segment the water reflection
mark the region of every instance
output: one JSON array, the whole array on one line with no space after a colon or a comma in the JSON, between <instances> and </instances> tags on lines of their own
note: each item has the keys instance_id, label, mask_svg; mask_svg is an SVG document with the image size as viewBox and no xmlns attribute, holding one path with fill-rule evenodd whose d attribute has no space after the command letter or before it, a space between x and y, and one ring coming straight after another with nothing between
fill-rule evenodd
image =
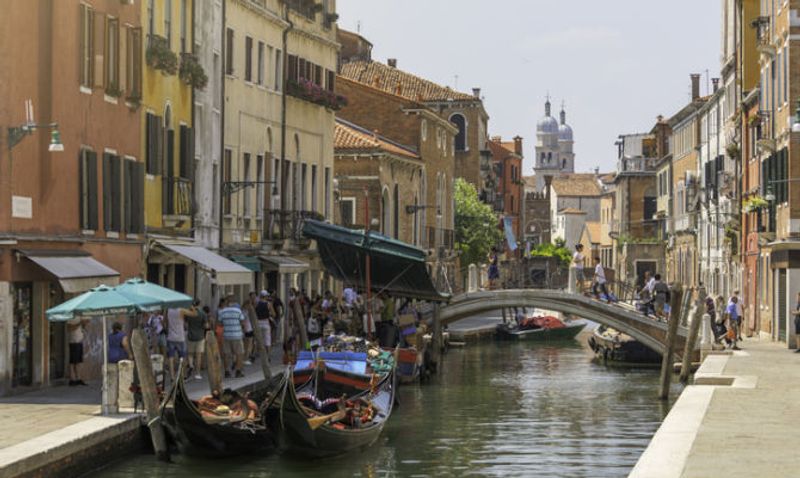
<instances>
[{"instance_id":1,"label":"water reflection","mask_svg":"<svg viewBox=\"0 0 800 478\"><path fill-rule=\"evenodd\" d=\"M591 362L591 352L584 345L586 336L580 336L577 342L555 346L546 346L529 343L488 343L450 351L446 357L444 372L433 385L402 387L399 393L400 404L376 445L359 453L321 461L312 461L290 456L274 456L260 459L244 458L221 462L180 458L172 466L159 463L149 456L137 456L97 473L98 477L116 478L213 476L240 477L296 477L479 476L614 477L627 475L666 413L666 408L656 398L659 371L608 368Z\"/></svg>"}]
</instances>

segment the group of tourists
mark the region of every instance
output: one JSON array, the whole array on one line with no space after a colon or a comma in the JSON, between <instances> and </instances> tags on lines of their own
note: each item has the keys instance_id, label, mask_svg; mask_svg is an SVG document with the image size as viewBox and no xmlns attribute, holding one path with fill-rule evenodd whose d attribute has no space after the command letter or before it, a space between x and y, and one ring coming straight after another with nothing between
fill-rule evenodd
<instances>
[{"instance_id":1,"label":"group of tourists","mask_svg":"<svg viewBox=\"0 0 800 478\"><path fill-rule=\"evenodd\" d=\"M743 315L743 306L739 297L739 291L736 290L726 303L723 295L713 296L707 296L705 303L705 309L709 319L715 342L733 350L739 350L738 342L742 341L741 331L741 327Z\"/></svg>"}]
</instances>

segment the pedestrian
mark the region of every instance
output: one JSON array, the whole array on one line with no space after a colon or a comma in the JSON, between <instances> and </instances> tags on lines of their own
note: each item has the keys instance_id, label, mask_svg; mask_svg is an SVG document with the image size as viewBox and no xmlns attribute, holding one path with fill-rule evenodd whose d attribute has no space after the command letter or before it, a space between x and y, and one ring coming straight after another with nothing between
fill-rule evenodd
<instances>
[{"instance_id":1,"label":"pedestrian","mask_svg":"<svg viewBox=\"0 0 800 478\"><path fill-rule=\"evenodd\" d=\"M200 306L200 301L195 299L191 308L195 315L190 315L186 317L187 329L187 347L189 366L188 375L198 379L202 378L199 372L202 368L203 358L203 354L205 350L205 334L208 323L207 315L204 310Z\"/></svg>"},{"instance_id":2,"label":"pedestrian","mask_svg":"<svg viewBox=\"0 0 800 478\"><path fill-rule=\"evenodd\" d=\"M229 366L224 346L224 327L222 322L219 317L219 313L226 307L226 298L221 298L218 303L214 320L214 325L213 323L215 337L217 341L218 347L223 364L223 369L228 370Z\"/></svg>"},{"instance_id":3,"label":"pedestrian","mask_svg":"<svg viewBox=\"0 0 800 478\"><path fill-rule=\"evenodd\" d=\"M654 274L654 281L652 291L654 301L656 317L664 317L664 308L669 291L669 286L661 280L660 274Z\"/></svg>"},{"instance_id":4,"label":"pedestrian","mask_svg":"<svg viewBox=\"0 0 800 478\"><path fill-rule=\"evenodd\" d=\"M595 266L594 277L592 289L593 293L598 300L601 300L601 296L599 292L602 292L608 303L611 303L611 298L607 290L605 272L604 268L602 265L599 257L594 257Z\"/></svg>"},{"instance_id":5,"label":"pedestrian","mask_svg":"<svg viewBox=\"0 0 800 478\"><path fill-rule=\"evenodd\" d=\"M80 371L84 353L83 344L85 337L85 326L89 323L88 319L76 318L67 322L69 345L69 386L84 385L88 384L81 379Z\"/></svg>"},{"instance_id":6,"label":"pedestrian","mask_svg":"<svg viewBox=\"0 0 800 478\"><path fill-rule=\"evenodd\" d=\"M167 354L169 365L171 379L174 381L176 377L175 366L176 359L181 360L187 358L186 333L186 317L192 315L197 315L196 311L178 308L172 308L167 310Z\"/></svg>"},{"instance_id":7,"label":"pedestrian","mask_svg":"<svg viewBox=\"0 0 800 478\"><path fill-rule=\"evenodd\" d=\"M224 303L224 308L218 312L218 319L223 326L224 352L228 357L227 363L232 365L235 370L235 377L243 377L242 366L242 358L244 354L244 347L243 343L244 333L242 325L247 319L238 306L233 303L232 297L228 297ZM230 377L230 371L226 365L225 377Z\"/></svg>"},{"instance_id":8,"label":"pedestrian","mask_svg":"<svg viewBox=\"0 0 800 478\"><path fill-rule=\"evenodd\" d=\"M795 353L800 353L800 292L798 292L797 297L795 310L793 311L794 317L795 315L794 321L796 337L795 336L796 342L796 347Z\"/></svg>"},{"instance_id":9,"label":"pedestrian","mask_svg":"<svg viewBox=\"0 0 800 478\"><path fill-rule=\"evenodd\" d=\"M731 331L728 334L731 340L731 348L734 350L740 350L737 344L737 341L740 333L739 330L741 322L741 317L739 314L737 305L738 303L738 296L735 295L731 297L726 309L726 313Z\"/></svg>"},{"instance_id":10,"label":"pedestrian","mask_svg":"<svg viewBox=\"0 0 800 478\"><path fill-rule=\"evenodd\" d=\"M132 355L130 349L129 340L127 335L123 330L123 325L119 322L115 322L112 326L112 331L108 337L108 363L115 364L122 360L127 360Z\"/></svg>"},{"instance_id":11,"label":"pedestrian","mask_svg":"<svg viewBox=\"0 0 800 478\"><path fill-rule=\"evenodd\" d=\"M499 278L499 266L498 251L496 247L492 247L489 257L489 266L488 270L489 288L490 290L494 290L496 287L496 282Z\"/></svg>"},{"instance_id":12,"label":"pedestrian","mask_svg":"<svg viewBox=\"0 0 800 478\"><path fill-rule=\"evenodd\" d=\"M255 308L259 331L262 334L265 351L259 351L259 353L265 353L269 362L272 342L272 331L275 315L274 308L269 300L269 294L267 290L262 290L259 295L259 298Z\"/></svg>"},{"instance_id":13,"label":"pedestrian","mask_svg":"<svg viewBox=\"0 0 800 478\"><path fill-rule=\"evenodd\" d=\"M737 300L735 301L737 310L737 316L739 317L740 325L737 331L737 340L742 342L741 329L741 321L744 315L743 312L743 306L742 301L739 296L739 290L734 290L733 294L729 302L733 302L734 296Z\"/></svg>"},{"instance_id":14,"label":"pedestrian","mask_svg":"<svg viewBox=\"0 0 800 478\"><path fill-rule=\"evenodd\" d=\"M583 293L584 267L585 258L583 254L584 245L578 243L575 247L576 251L573 253L572 266L574 270L576 283L576 290L578 294Z\"/></svg>"},{"instance_id":15,"label":"pedestrian","mask_svg":"<svg viewBox=\"0 0 800 478\"><path fill-rule=\"evenodd\" d=\"M275 320L272 326L271 336L274 338L278 337L278 331L283 322L284 312L284 305L282 301L278 295L275 289L268 289L270 301L275 312Z\"/></svg>"},{"instance_id":16,"label":"pedestrian","mask_svg":"<svg viewBox=\"0 0 800 478\"><path fill-rule=\"evenodd\" d=\"M253 324L256 320L255 308L256 292L250 291L241 309L247 320L242 323L244 334L243 344L244 348L245 365L251 365L255 359L254 354L255 350L253 345L254 341L254 333Z\"/></svg>"},{"instance_id":17,"label":"pedestrian","mask_svg":"<svg viewBox=\"0 0 800 478\"><path fill-rule=\"evenodd\" d=\"M709 316L709 321L711 330L714 337L714 343L719 339L719 335L718 328L716 320L716 310L713 297L709 296L706 297L704 305L705 305L706 312Z\"/></svg>"},{"instance_id":18,"label":"pedestrian","mask_svg":"<svg viewBox=\"0 0 800 478\"><path fill-rule=\"evenodd\" d=\"M167 332L163 316L160 310L150 314L145 327L151 352L155 354L166 356L167 346Z\"/></svg>"}]
</instances>

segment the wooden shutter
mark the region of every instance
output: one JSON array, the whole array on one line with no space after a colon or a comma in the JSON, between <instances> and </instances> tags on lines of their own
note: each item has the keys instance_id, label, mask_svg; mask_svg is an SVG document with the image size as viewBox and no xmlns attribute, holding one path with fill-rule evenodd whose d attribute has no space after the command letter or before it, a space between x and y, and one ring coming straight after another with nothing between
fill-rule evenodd
<instances>
[{"instance_id":1,"label":"wooden shutter","mask_svg":"<svg viewBox=\"0 0 800 478\"><path fill-rule=\"evenodd\" d=\"M193 179L193 169L194 147L193 129L184 125L180 125L180 166L180 177L188 179Z\"/></svg>"},{"instance_id":2,"label":"wooden shutter","mask_svg":"<svg viewBox=\"0 0 800 478\"><path fill-rule=\"evenodd\" d=\"M179 134L179 176L183 178L188 178L188 171L187 158L188 148L186 131L188 128L184 125L180 125Z\"/></svg>"},{"instance_id":3,"label":"wooden shutter","mask_svg":"<svg viewBox=\"0 0 800 478\"><path fill-rule=\"evenodd\" d=\"M111 154L104 152L102 162L103 188L103 229L106 231L112 230L111 225L112 221L111 217L112 211L111 197L112 183L111 158Z\"/></svg>"},{"instance_id":4,"label":"wooden shutter","mask_svg":"<svg viewBox=\"0 0 800 478\"><path fill-rule=\"evenodd\" d=\"M145 160L148 174L155 174L155 166L154 168L155 160L155 137L153 129L153 120L154 116L150 113L146 113L145 135L146 147Z\"/></svg>"},{"instance_id":5,"label":"wooden shutter","mask_svg":"<svg viewBox=\"0 0 800 478\"><path fill-rule=\"evenodd\" d=\"M123 192L122 189L123 185L122 180L122 161L119 156L113 155L111 159L112 185L111 195L112 209L111 218L113 231L120 231L122 227Z\"/></svg>"},{"instance_id":6,"label":"wooden shutter","mask_svg":"<svg viewBox=\"0 0 800 478\"><path fill-rule=\"evenodd\" d=\"M88 205L88 218L87 229L95 231L99 229L98 221L98 178L97 157L97 153L93 151L87 151L87 165Z\"/></svg>"},{"instance_id":7,"label":"wooden shutter","mask_svg":"<svg viewBox=\"0 0 800 478\"><path fill-rule=\"evenodd\" d=\"M296 81L298 80L297 76L298 64L298 57L294 55L288 55L287 68L287 80Z\"/></svg>"},{"instance_id":8,"label":"wooden shutter","mask_svg":"<svg viewBox=\"0 0 800 478\"><path fill-rule=\"evenodd\" d=\"M97 12L93 12L93 41L94 63L93 67L94 81L94 86L98 88L103 88L105 84L104 82L105 76L104 58L105 46L106 20L104 14Z\"/></svg>"},{"instance_id":9,"label":"wooden shutter","mask_svg":"<svg viewBox=\"0 0 800 478\"><path fill-rule=\"evenodd\" d=\"M86 150L81 149L79 153L79 227L82 229L88 229L87 225L88 223L87 216L88 210L88 181L87 179L88 173L86 165L87 154Z\"/></svg>"},{"instance_id":10,"label":"wooden shutter","mask_svg":"<svg viewBox=\"0 0 800 478\"><path fill-rule=\"evenodd\" d=\"M144 221L144 183L145 169L143 164L136 162L134 165L135 176L133 210L135 219L134 223L137 233L144 233L145 228Z\"/></svg>"}]
</instances>

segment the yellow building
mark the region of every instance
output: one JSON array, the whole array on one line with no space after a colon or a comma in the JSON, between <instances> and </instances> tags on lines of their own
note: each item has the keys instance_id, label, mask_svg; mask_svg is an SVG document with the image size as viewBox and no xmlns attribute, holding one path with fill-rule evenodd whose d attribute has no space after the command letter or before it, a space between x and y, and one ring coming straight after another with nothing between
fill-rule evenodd
<instances>
[{"instance_id":1,"label":"yellow building","mask_svg":"<svg viewBox=\"0 0 800 478\"><path fill-rule=\"evenodd\" d=\"M325 287L319 256L301 233L302 223L306 218L333 219L333 167L335 111L342 104L333 92L337 57L335 2L264 0L233 0L227 2L224 41L225 102L224 109L224 151L222 161L222 204L223 250L225 254L246 265L256 272L255 288L280 290L284 295L290 285L321 293Z\"/></svg>"},{"instance_id":2,"label":"yellow building","mask_svg":"<svg viewBox=\"0 0 800 478\"><path fill-rule=\"evenodd\" d=\"M205 248L196 245L193 240L194 206L193 196L194 176L194 133L192 121L193 99L193 87L203 88L201 77L207 73L195 73L200 66L193 53L193 0L146 0L141 3L145 41L143 68L141 108L142 116L142 150L146 165L146 176L144 181L145 201L145 225L148 238L146 245L147 264L145 274L147 279L190 294L197 294L194 286L197 274L204 273L212 277L211 284L223 286L252 282L250 271L221 257Z\"/></svg>"}]
</instances>

